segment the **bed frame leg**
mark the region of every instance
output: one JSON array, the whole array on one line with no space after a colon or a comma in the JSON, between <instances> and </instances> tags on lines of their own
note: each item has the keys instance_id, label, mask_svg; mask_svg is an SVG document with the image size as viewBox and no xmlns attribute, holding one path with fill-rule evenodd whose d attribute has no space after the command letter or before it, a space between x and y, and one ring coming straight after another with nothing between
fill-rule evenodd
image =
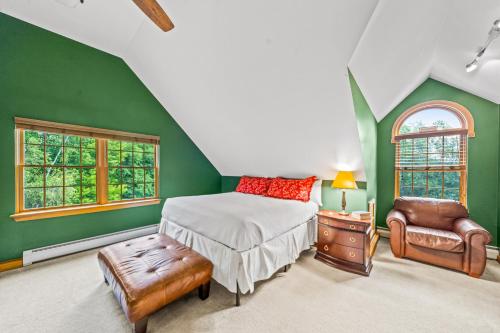
<instances>
[{"instance_id":1,"label":"bed frame leg","mask_svg":"<svg viewBox=\"0 0 500 333\"><path fill-rule=\"evenodd\" d=\"M236 301L235 306L240 306L240 291L238 283L236 285Z\"/></svg>"},{"instance_id":2,"label":"bed frame leg","mask_svg":"<svg viewBox=\"0 0 500 333\"><path fill-rule=\"evenodd\" d=\"M284 269L285 274L288 270L288 265L285 265L284 268Z\"/></svg>"}]
</instances>

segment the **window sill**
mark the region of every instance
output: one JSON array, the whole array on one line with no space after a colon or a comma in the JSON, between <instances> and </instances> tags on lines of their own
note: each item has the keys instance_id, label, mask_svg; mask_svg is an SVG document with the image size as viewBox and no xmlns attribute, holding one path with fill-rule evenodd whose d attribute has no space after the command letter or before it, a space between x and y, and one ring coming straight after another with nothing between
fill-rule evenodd
<instances>
[{"instance_id":1,"label":"window sill","mask_svg":"<svg viewBox=\"0 0 500 333\"><path fill-rule=\"evenodd\" d=\"M132 201L117 202L98 205L94 205L70 207L50 209L31 211L26 211L19 213L12 214L10 217L17 222L28 221L42 219L52 218L56 217L76 215L115 210L136 207L160 204L161 200L157 198L153 199L149 199Z\"/></svg>"}]
</instances>

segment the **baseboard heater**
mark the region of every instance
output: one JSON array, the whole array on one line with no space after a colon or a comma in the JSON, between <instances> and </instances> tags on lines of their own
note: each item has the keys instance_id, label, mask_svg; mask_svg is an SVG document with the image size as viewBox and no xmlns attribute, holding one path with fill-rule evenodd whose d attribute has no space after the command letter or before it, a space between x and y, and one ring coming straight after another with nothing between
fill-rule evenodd
<instances>
[{"instance_id":1,"label":"baseboard heater","mask_svg":"<svg viewBox=\"0 0 500 333\"><path fill-rule=\"evenodd\" d=\"M74 241L53 245L25 251L23 253L23 266L27 266L33 263L66 255L91 249L115 243L142 236L153 234L158 232L159 224L136 228L108 234L92 237Z\"/></svg>"},{"instance_id":2,"label":"baseboard heater","mask_svg":"<svg viewBox=\"0 0 500 333\"><path fill-rule=\"evenodd\" d=\"M489 259L496 260L498 256L500 253L500 248L495 246L490 245L486 245L487 257ZM386 238L390 238L390 231L388 228L380 227L376 227L377 231L379 232L380 236Z\"/></svg>"}]
</instances>

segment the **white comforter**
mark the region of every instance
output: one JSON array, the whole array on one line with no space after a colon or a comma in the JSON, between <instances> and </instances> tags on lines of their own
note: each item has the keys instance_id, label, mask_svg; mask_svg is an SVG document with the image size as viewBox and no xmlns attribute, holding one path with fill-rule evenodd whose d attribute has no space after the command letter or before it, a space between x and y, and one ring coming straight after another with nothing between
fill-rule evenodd
<instances>
[{"instance_id":1,"label":"white comforter","mask_svg":"<svg viewBox=\"0 0 500 333\"><path fill-rule=\"evenodd\" d=\"M219 194L170 198L166 202L163 208L162 215L163 219L195 232L238 251L245 251L281 235L314 217L318 210L318 205L312 202L304 202L271 198L262 196L231 192Z\"/></svg>"}]
</instances>

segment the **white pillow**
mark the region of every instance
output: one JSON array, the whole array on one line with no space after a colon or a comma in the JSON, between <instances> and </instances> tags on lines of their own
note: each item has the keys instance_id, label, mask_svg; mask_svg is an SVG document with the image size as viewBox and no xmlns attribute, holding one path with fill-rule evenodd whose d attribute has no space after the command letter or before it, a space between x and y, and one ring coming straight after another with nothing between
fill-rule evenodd
<instances>
[{"instance_id":1,"label":"white pillow","mask_svg":"<svg viewBox=\"0 0 500 333\"><path fill-rule=\"evenodd\" d=\"M311 201L319 205L320 206L322 206L322 181L323 180L319 179L315 181L312 187L310 195L310 201Z\"/></svg>"}]
</instances>

